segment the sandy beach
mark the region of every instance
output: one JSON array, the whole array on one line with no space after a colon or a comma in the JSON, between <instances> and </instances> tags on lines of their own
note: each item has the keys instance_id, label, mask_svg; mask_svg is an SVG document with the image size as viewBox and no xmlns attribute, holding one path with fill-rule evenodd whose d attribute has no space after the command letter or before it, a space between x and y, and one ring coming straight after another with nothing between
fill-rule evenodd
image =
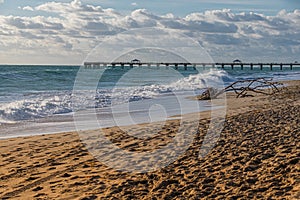
<instances>
[{"instance_id":1,"label":"sandy beach","mask_svg":"<svg viewBox=\"0 0 300 200\"><path fill-rule=\"evenodd\" d=\"M204 137L206 133L209 113L202 113L197 134L188 150L175 161L166 167L153 172L143 173L133 173L117 171L106 166L90 154L82 143L79 135L75 132L0 140L0 199L79 199L83 200L104 199L300 199L300 167L299 163L300 151L299 145L300 135L300 81L290 81L288 87L280 93L274 96L257 95L240 99L236 99L234 94L227 94L227 114L224 128L216 145L204 158L199 158L199 152ZM172 120L165 125L158 136L145 140L127 135L118 128L106 128L104 131L109 139L125 150L136 152L151 151L167 144L174 136L179 125L178 120ZM130 126L131 130L139 131L140 126ZM146 126L155 129L155 124ZM191 119L194 114L190 114Z\"/></svg>"}]
</instances>

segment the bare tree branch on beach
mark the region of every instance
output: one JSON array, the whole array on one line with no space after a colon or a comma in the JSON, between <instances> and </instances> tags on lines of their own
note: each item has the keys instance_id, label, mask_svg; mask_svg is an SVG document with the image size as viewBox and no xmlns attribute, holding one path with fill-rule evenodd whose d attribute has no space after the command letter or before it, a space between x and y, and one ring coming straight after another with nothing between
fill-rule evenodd
<instances>
[{"instance_id":1,"label":"bare tree branch on beach","mask_svg":"<svg viewBox=\"0 0 300 200\"><path fill-rule=\"evenodd\" d=\"M272 81L272 78L268 79L264 78L255 78L257 79L240 80L233 83L228 86L222 90L219 90L215 88L207 88L201 95L197 96L197 100L207 100L219 98L217 97L225 92L229 92L233 91L237 95L236 98L241 98L250 96L254 96L253 95L248 93L258 93L266 95L273 95L279 92L280 92L280 88L283 84L279 82L276 82Z\"/></svg>"}]
</instances>

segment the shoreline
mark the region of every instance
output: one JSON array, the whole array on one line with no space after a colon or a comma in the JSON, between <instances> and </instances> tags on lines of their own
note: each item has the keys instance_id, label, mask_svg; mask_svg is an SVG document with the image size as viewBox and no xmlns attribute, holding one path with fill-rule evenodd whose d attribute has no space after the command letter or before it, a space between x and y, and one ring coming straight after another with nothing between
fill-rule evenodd
<instances>
[{"instance_id":1,"label":"shoreline","mask_svg":"<svg viewBox=\"0 0 300 200\"><path fill-rule=\"evenodd\" d=\"M299 130L298 126L300 98L300 81L289 81L288 89L275 96L266 96L258 94L254 97L236 99L233 94L228 94L226 123L220 137L215 147L203 158L198 158L199 150L207 129L209 112L202 113L198 129L198 133L189 149L175 161L168 166L149 173L139 174L120 172L106 166L94 158L85 148L77 132L60 133L0 140L1 159L0 176L0 198L29 199L81 199L85 198L96 199L105 197L109 199L118 198L172 198L176 197L193 199L206 198L222 199L227 198L299 198L300 183L296 180L299 175L297 171L299 159L299 150L297 146L299 142ZM178 129L178 120L171 120L164 126L157 137L144 140L139 138L128 137L124 132L116 127L104 129L106 136L119 146L129 151L141 152L155 149L165 145L170 141ZM134 125L126 128L137 132L143 130L140 125ZM192 118L198 113L186 114L186 118ZM149 124L149 131L158 124Z\"/></svg>"},{"instance_id":2,"label":"shoreline","mask_svg":"<svg viewBox=\"0 0 300 200\"><path fill-rule=\"evenodd\" d=\"M38 120L39 122L35 124L32 124L31 127L25 127L28 122L26 121L22 122L11 123L3 124L4 128L13 128L18 130L19 127L23 127L30 130L37 129L41 129L43 128L42 124L44 123L49 124L58 122L63 123L59 125L63 127L63 124L68 124L69 128L63 131L54 131L39 133L28 133L26 132L19 135L10 135L4 136L6 135L0 135L0 141L2 140L16 138L31 137L35 136L44 135L61 134L66 133L77 132L75 125L71 125L73 121L73 115L68 114L66 115L61 115L53 116L48 119L42 119ZM230 109L227 109L227 112L231 110L232 109L236 110L237 106L235 105L239 105L241 106L243 110L242 112L246 112L245 107L247 107L247 103L251 103L247 100L246 101L246 105L244 101L242 102L238 100L235 100L234 96L235 96L233 92L227 92L225 97L230 99L231 105L229 105ZM181 118L184 116L188 116L193 117L199 114L202 115L207 116L210 112L211 114L211 109L208 110L206 110L198 112L189 113L182 115L174 115L167 117L168 118L164 121L168 121L173 120L177 118ZM287 81L279 81L287 86L296 84L300 81L296 80L291 80ZM138 126L141 124L134 124L130 125L124 125L129 127L134 126ZM66 121L62 121L62 119L57 119L61 117L64 117ZM154 122L150 122L153 123L160 123L163 121L156 121ZM110 126L108 127L102 127L105 128L114 128L114 126ZM258 98L262 95L256 94L256 98ZM193 99L195 97L186 97L189 99ZM89 129L91 130L86 130L88 131L92 131L96 129ZM70 126L74 126L72 129ZM144 124L149 124L147 123L141 123ZM30 124L32 122L30 121L29 121ZM16 127L14 126L17 125Z\"/></svg>"},{"instance_id":3,"label":"shoreline","mask_svg":"<svg viewBox=\"0 0 300 200\"><path fill-rule=\"evenodd\" d=\"M68 124L69 128L63 131L51 131L39 133L30 133L26 132L18 135L10 135L5 136L0 135L0 141L2 140L14 138L32 137L35 136L44 135L61 134L66 133L77 132L76 127L73 123L74 128L70 127L74 119L73 120L73 115L60 115L56 116L53 116L48 119L40 119L40 121L39 122L35 124L31 124L31 128L26 126L27 122L23 122L9 123L2 125L7 127L6 128L10 127L14 129L21 129L18 127L22 127L30 130L36 128L41 129L44 127L39 125L44 123L49 124L59 122L64 123L58 125L62 126L66 123ZM169 116L165 121L173 120L177 118L182 118L183 116L194 117L197 115L203 115L209 117L208 115L210 114L212 110L211 109L203 111L190 113L189 113L182 115L177 115ZM228 110L227 108L227 112L233 109L236 111L238 107L237 106L235 98L234 92L226 92L226 96L229 100L230 105ZM251 99L247 98L249 99L243 98L247 101L242 103L240 107L242 108L241 113L245 112L249 109L245 109L248 105L247 106L248 102L253 108L252 102L251 104ZM295 85L300 82L298 81L300 80L291 80L287 81L278 81L284 84L288 87L289 86ZM134 126L138 126L141 124L134 124L130 125L124 125L129 127ZM261 98L259 97L264 95L262 95L256 94L256 98ZM56 119L59 117L64 117L65 121L61 121L64 119ZM150 122L153 123L160 123L163 121L153 121L155 122ZM102 127L105 128L114 128L114 126L110 126L108 127ZM90 130L85 130L88 131L92 131L95 129L88 129ZM186 98L192 99L195 97L188 97ZM144 124L149 124L147 123L141 123ZM202 101L205 102L207 101ZM17 125L16 127L14 126Z\"/></svg>"}]
</instances>

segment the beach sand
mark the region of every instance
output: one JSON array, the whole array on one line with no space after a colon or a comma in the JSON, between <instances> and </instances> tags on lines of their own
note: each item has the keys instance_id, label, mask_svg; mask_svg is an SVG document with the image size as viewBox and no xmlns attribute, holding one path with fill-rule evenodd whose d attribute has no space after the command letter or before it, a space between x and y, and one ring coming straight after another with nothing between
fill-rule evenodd
<instances>
[{"instance_id":1,"label":"beach sand","mask_svg":"<svg viewBox=\"0 0 300 200\"><path fill-rule=\"evenodd\" d=\"M209 112L202 113L197 134L188 150L175 161L163 168L153 172L141 173L134 173L117 171L106 166L90 154L82 143L77 132L65 133L0 140L0 199L80 199L84 200L103 199L260 199L300 199L300 167L299 163L300 151L300 81L291 81L289 88L274 96L266 96L258 94L254 97L248 97L241 99L236 99L233 94L227 94L227 115L223 130L214 148L203 158L199 157L199 152L208 127L209 117ZM127 135L118 128L107 128L103 130L108 138L120 147L127 151L138 152L150 151L161 147L169 143L175 135L179 125L178 120L172 120L167 123L156 137L145 139L132 137ZM144 130L140 125L127 128L137 132ZM156 124L146 125L149 132L157 126ZM196 114L189 114L190 119ZM97 130L90 132L97 134Z\"/></svg>"}]
</instances>

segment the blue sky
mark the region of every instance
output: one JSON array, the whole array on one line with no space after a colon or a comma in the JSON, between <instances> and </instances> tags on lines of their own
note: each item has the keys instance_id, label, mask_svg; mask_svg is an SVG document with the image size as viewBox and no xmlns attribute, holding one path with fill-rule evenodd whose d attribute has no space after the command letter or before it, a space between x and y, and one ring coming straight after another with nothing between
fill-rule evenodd
<instances>
[{"instance_id":1,"label":"blue sky","mask_svg":"<svg viewBox=\"0 0 300 200\"><path fill-rule=\"evenodd\" d=\"M140 8L145 8L155 13L159 14L172 13L181 16L186 15L192 12L202 12L206 10L213 10L226 8L231 9L236 12L251 11L257 11L272 15L283 9L290 10L294 10L297 6L297 4L299 8L300 3L295 0L273 0L271 1L253 0L198 0L152 0L152 1L146 0L141 0L137 1L107 1L102 4L111 7L115 8L118 10L122 10L126 11L135 9L131 7ZM132 6L132 3L137 3L137 6Z\"/></svg>"},{"instance_id":2,"label":"blue sky","mask_svg":"<svg viewBox=\"0 0 300 200\"><path fill-rule=\"evenodd\" d=\"M204 47L216 61L230 61L236 57L246 61L283 61L300 60L300 0L274 0L270 1L252 0L184 0L134 0L130 1L122 0L117 1L109 0L65 0L61 1L43 0L0 0L0 63L7 64L80 64L85 57L90 51L107 37L136 28L165 28L175 30L191 37Z\"/></svg>"},{"instance_id":3,"label":"blue sky","mask_svg":"<svg viewBox=\"0 0 300 200\"><path fill-rule=\"evenodd\" d=\"M178 16L183 16L188 14L192 12L202 12L206 10L213 10L226 8L230 9L235 12L248 12L250 11L263 13L269 15L273 15L277 14L280 10L284 9L288 11L292 11L300 7L300 1L296 0L274 0L270 1L254 0L185 0L184 1L180 0L135 0L131 1L125 0L117 0L119 1L111 0L82 0L82 4L83 3L102 6L104 8L113 8L121 12L127 13L135 9L140 8L145 8L150 11L157 14L161 14L172 13ZM32 7L48 2L47 0L1 0L4 1L0 7L1 14L8 15L13 15L17 14L24 15L29 15L32 13L24 12L17 7L32 6ZM61 2L69 2L68 0L58 1Z\"/></svg>"}]
</instances>

